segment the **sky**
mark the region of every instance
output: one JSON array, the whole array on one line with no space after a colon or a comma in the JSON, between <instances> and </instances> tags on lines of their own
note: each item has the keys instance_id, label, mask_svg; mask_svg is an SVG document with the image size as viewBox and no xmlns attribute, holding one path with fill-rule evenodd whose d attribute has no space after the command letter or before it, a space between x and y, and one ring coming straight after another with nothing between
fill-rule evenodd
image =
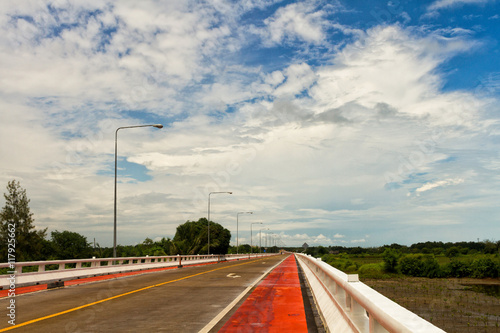
<instances>
[{"instance_id":1,"label":"sky","mask_svg":"<svg viewBox=\"0 0 500 333\"><path fill-rule=\"evenodd\" d=\"M209 192L219 192L210 195L210 218L230 230L235 245L237 227L239 243L257 243L259 231L286 246L378 246L395 243L408 245L428 241L456 242L500 239L500 106L500 2L493 0L380 1L311 0L297 1L276 0L55 1L0 1L0 185L16 178L26 190L37 229L76 231L103 246L113 246L114 156L115 130L125 126L163 124L163 129L151 127L118 130L117 244L134 245L148 238L174 237L177 225L207 216Z\"/></svg>"}]
</instances>

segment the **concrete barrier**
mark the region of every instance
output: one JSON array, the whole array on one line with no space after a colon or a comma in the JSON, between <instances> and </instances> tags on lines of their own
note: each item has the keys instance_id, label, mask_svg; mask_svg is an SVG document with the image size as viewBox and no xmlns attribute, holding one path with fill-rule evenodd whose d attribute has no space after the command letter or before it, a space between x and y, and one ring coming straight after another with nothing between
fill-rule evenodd
<instances>
[{"instance_id":1,"label":"concrete barrier","mask_svg":"<svg viewBox=\"0 0 500 333\"><path fill-rule=\"evenodd\" d=\"M383 333L390 332L407 333L424 333L445 332L412 312L402 307L366 285L360 281L357 274L349 275L311 256L300 254L295 254L301 267L304 271L307 281L311 288L316 303L324 324L330 332L350 332Z\"/></svg>"},{"instance_id":2,"label":"concrete barrier","mask_svg":"<svg viewBox=\"0 0 500 333\"><path fill-rule=\"evenodd\" d=\"M255 258L272 255L273 254L243 254L235 255L189 255L132 257L104 258L40 261L26 262L18 262L14 263L16 287L20 287L75 279L103 275L176 266L177 267L200 264L213 263L230 260L235 260ZM12 274L4 274L0 276L0 288L7 289L10 283L9 278ZM1 263L0 268L8 268L12 265L8 263ZM31 267L30 272L23 272L23 267ZM51 269L46 269L51 265Z\"/></svg>"}]
</instances>

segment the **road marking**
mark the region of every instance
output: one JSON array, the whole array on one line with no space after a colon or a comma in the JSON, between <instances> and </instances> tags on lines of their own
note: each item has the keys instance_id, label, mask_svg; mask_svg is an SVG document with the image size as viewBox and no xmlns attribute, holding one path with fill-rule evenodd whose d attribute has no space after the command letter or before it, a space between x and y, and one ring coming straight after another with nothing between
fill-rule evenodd
<instances>
[{"instance_id":1,"label":"road marking","mask_svg":"<svg viewBox=\"0 0 500 333\"><path fill-rule=\"evenodd\" d=\"M275 265L270 268L259 277L249 286L237 297L223 310L202 329L197 333L208 333L228 312L232 310L243 297L258 283L270 272L273 270L285 260L283 259Z\"/></svg>"},{"instance_id":2,"label":"road marking","mask_svg":"<svg viewBox=\"0 0 500 333\"><path fill-rule=\"evenodd\" d=\"M237 275L234 273L230 273L226 276L232 278L237 278L242 276Z\"/></svg>"},{"instance_id":3,"label":"road marking","mask_svg":"<svg viewBox=\"0 0 500 333\"><path fill-rule=\"evenodd\" d=\"M73 308L50 315L31 320L23 323L17 324L11 327L0 329L0 332L4 332L35 323L41 321L55 317L72 312L105 302L125 296L133 294L142 291L172 283L180 281L201 275L207 274L216 271L220 270L234 267L248 264L262 260L263 259L258 259L252 261L236 264L230 266L222 267L207 271L183 277L178 279L172 280L149 286L145 287L121 294L87 304Z\"/></svg>"},{"instance_id":4,"label":"road marking","mask_svg":"<svg viewBox=\"0 0 500 333\"><path fill-rule=\"evenodd\" d=\"M277 268L270 272L268 276L257 286L219 331L228 333L239 332L246 329L253 331L253 330L277 332L307 332L307 323L305 313L304 305L296 261L293 255L287 257Z\"/></svg>"}]
</instances>

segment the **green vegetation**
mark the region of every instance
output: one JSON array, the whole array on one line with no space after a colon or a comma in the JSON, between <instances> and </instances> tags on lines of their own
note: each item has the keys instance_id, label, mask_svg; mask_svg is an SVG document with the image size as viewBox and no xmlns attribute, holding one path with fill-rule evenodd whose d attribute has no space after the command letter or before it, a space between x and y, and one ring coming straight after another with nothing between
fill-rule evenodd
<instances>
[{"instance_id":1,"label":"green vegetation","mask_svg":"<svg viewBox=\"0 0 500 333\"><path fill-rule=\"evenodd\" d=\"M18 181L13 180L8 182L7 188L8 193L4 194L5 204L0 213L0 244L2 244L0 251L0 262L8 262L8 243L10 239L15 239L15 261L25 261L38 260L42 259L42 255L45 235L47 229L43 230L35 230L33 215L28 205L30 201L27 197L26 190L21 187Z\"/></svg>"},{"instance_id":2,"label":"green vegetation","mask_svg":"<svg viewBox=\"0 0 500 333\"><path fill-rule=\"evenodd\" d=\"M240 254L245 253L278 253L280 249L276 246L268 247L267 248L256 246L256 245L252 247L248 244L242 244L244 245L239 245L238 250L237 250L236 246L231 246L228 251L229 254L233 254L240 253Z\"/></svg>"},{"instance_id":3,"label":"green vegetation","mask_svg":"<svg viewBox=\"0 0 500 333\"><path fill-rule=\"evenodd\" d=\"M204 254L208 253L207 232L208 223L206 218L201 218L196 222L192 221L188 221L182 225L178 226L173 240L176 247L181 254ZM224 228L219 224L210 221L210 253L223 254L227 254L229 246L231 235L229 230Z\"/></svg>"},{"instance_id":4,"label":"green vegetation","mask_svg":"<svg viewBox=\"0 0 500 333\"><path fill-rule=\"evenodd\" d=\"M66 231L60 232L58 230L51 232L51 241L45 242L44 251L50 259L73 259L88 258L92 257L93 250L85 237L75 232Z\"/></svg>"},{"instance_id":5,"label":"green vegetation","mask_svg":"<svg viewBox=\"0 0 500 333\"><path fill-rule=\"evenodd\" d=\"M364 283L390 299L437 326L447 332L492 333L500 333L500 304L498 294L487 294L483 288L488 287L498 289L498 282L492 279L453 278L439 279L434 279L418 277L393 277L389 279L363 279Z\"/></svg>"},{"instance_id":6,"label":"green vegetation","mask_svg":"<svg viewBox=\"0 0 500 333\"><path fill-rule=\"evenodd\" d=\"M334 246L327 247L321 246L307 248L306 253L318 257L333 266L348 273L356 273L365 278L385 278L397 276L426 277L432 278L447 277L498 278L500 274L500 242L487 240L482 242L460 242L454 243L432 242L419 243L408 246L393 244L375 248L348 247ZM71 259L95 257L112 257L112 248L92 247L84 236L72 231L52 231L50 240L45 239L47 230L35 230L33 215L30 210L26 191L14 179L7 184L8 193L4 194L6 202L0 213L0 262L7 262L8 254L7 244L15 229L15 261L26 261L56 259ZM188 221L178 226L174 238L163 238L156 242L148 238L138 245L117 246L117 255L121 257L154 256L184 254L207 254L207 218L201 218L197 221ZM231 233L219 224L210 221L210 254L240 253L279 252L276 246L264 250L255 245L252 249L248 244L241 244L238 249L229 246ZM303 248L285 248L289 251L302 252Z\"/></svg>"},{"instance_id":7,"label":"green vegetation","mask_svg":"<svg viewBox=\"0 0 500 333\"><path fill-rule=\"evenodd\" d=\"M446 277L462 278L466 277L477 278L498 278L500 274L500 242L488 241L481 242L465 242L453 243L429 242L415 244L409 247L397 244L388 245L378 248L369 248L319 247L306 249L306 253L319 257L329 264L347 273L357 273L364 278L385 278L402 276L435 278Z\"/></svg>"}]
</instances>

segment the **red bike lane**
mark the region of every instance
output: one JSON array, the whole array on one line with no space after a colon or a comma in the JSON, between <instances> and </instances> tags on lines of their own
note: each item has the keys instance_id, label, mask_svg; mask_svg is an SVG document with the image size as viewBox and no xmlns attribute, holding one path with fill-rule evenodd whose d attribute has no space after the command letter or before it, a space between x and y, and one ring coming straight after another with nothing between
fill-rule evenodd
<instances>
[{"instance_id":1,"label":"red bike lane","mask_svg":"<svg viewBox=\"0 0 500 333\"><path fill-rule=\"evenodd\" d=\"M254 290L218 332L307 332L307 325L304 305L298 272L297 264L294 256L290 255L263 280Z\"/></svg>"}]
</instances>

